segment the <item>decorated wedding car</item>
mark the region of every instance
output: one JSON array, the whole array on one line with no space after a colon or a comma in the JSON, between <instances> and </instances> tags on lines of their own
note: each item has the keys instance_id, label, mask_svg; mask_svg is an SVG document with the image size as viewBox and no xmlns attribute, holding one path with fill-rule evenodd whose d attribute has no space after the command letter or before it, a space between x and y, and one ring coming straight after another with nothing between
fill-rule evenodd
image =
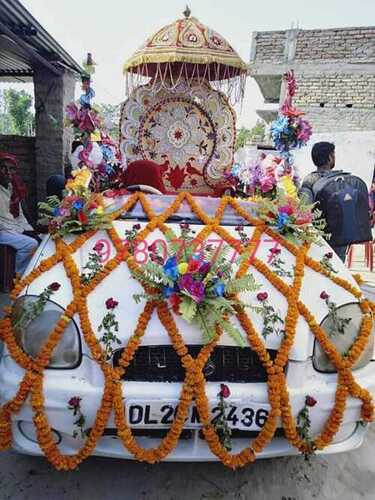
<instances>
[{"instance_id":1,"label":"decorated wedding car","mask_svg":"<svg viewBox=\"0 0 375 500\"><path fill-rule=\"evenodd\" d=\"M0 363L0 446L31 454L43 454L57 469L74 469L90 455L135 459L141 461L219 461L232 468L241 467L259 458L296 454L333 453L351 450L361 445L374 412L372 397L375 392L373 305L363 294L356 280L323 238L324 227L317 212L298 197L291 149L305 145L312 129L292 105L295 83L292 73L286 75L288 95L271 132L278 154L262 155L250 164L233 163L234 115L224 94L208 82L229 81L227 90L240 93L245 65L221 36L201 24L186 11L185 18L159 31L126 66L127 74L151 78L147 84L135 87L122 108L120 152L104 130L93 105L89 78L79 105L71 104L68 110L68 121L79 134L82 143L72 159L76 167L62 200L51 198L40 207L49 231L11 295L13 301L0 325L5 348ZM166 193L147 183L121 183L133 166L144 160L160 164ZM121 156L127 158L128 170L123 171L115 162ZM181 57L176 73L176 56L169 55L174 49ZM212 57L195 60L204 49Z\"/></svg>"}]
</instances>

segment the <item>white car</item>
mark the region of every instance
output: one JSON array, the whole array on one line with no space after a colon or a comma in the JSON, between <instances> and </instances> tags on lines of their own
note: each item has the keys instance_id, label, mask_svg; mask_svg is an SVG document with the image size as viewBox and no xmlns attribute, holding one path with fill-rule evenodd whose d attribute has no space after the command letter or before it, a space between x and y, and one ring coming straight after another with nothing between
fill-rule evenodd
<instances>
[{"instance_id":1,"label":"white car","mask_svg":"<svg viewBox=\"0 0 375 500\"><path fill-rule=\"evenodd\" d=\"M53 354L50 364L44 371L44 402L46 414L61 453L72 456L81 448L94 423L104 389L104 377L98 364L93 358L82 334L79 317L75 314ZM173 421L185 373L167 333L154 312L141 344L121 383L126 416L138 443L145 448L157 446ZM265 423L270 409L266 383L267 375L257 355L248 347L240 348L224 333L204 369L207 396L211 406L213 418L218 415L218 394L222 382L230 388L228 424L232 427L232 454L249 446L253 437L259 433ZM304 406L306 396L311 396L317 403L309 409L312 436L317 435L323 428L333 408L337 383L337 374L303 318L299 316L296 335L285 370L292 411L295 418ZM98 328L106 311L105 302L109 297L117 301L116 316L119 326L118 336L121 343L114 346L114 352L108 362L116 367L123 348L133 333L145 303L136 303L132 296L142 290L138 282L132 278L125 263L121 263L88 296L87 302L90 322L97 339L101 337ZM53 295L41 315L31 322L18 336L19 345L29 354L35 356L60 316L73 299L72 286L61 261L38 277L19 294L17 304L31 302L53 281L62 285ZM341 353L346 352L357 336L362 315L358 303L351 294L323 275L306 266L302 285L300 298L323 328L328 324L326 302L319 297L324 290L336 305L340 316L351 318L344 335L330 337ZM210 450L202 434L198 411L193 403L177 446L165 459L172 461L214 461L219 459ZM360 446L366 433L366 425L361 420L361 400L349 397L341 425L331 444L322 453L344 452ZM37 455L42 454L35 431L30 399L27 399L19 412L12 415L13 448L20 452ZM24 373L5 348L0 365L0 395L2 404L14 396ZM118 437L113 412L92 454L102 456L134 459ZM374 333L352 372L360 386L375 394ZM99 240L105 245L102 254L104 262L115 256L116 251L106 231L98 231L71 255L81 273L88 260L89 254ZM286 440L281 419L274 437L257 457L263 458L289 455L300 453ZM287 299L255 269L251 268L256 281L281 317L285 319ZM202 345L201 332L180 317L173 315L191 355L197 355ZM143 228L148 222L139 202L134 209L113 223L121 238L138 222ZM186 204L166 222L179 235L179 222L188 222L192 229L201 230L202 224ZM28 274L56 251L54 239L47 235L25 273ZM255 229L228 208L221 224L238 240L235 227L244 223L244 232L250 237ZM275 241L263 233L255 255L270 268L270 249L275 247ZM295 258L287 249L280 247L284 268L292 275L280 278L288 285L292 284ZM83 433L75 432L77 418L67 406L72 397L80 398L80 410L84 418ZM350 272L334 254L330 263L341 278L358 288ZM283 332L273 332L264 341L272 359L283 340ZM174 197L153 195L147 197L154 211L161 213L171 202ZM332 249L322 240L320 245L313 244L308 254L318 262ZM208 216L212 216L220 199L198 198ZM263 320L256 310L249 309L248 314L258 332L262 332ZM147 259L147 246L158 239L164 239L163 233L157 229L148 236L144 248ZM242 299L248 304L257 304L257 291L242 295ZM79 236L68 235L64 241L69 244ZM127 197L122 197L113 208L120 206ZM217 240L218 236L214 234L207 237Z\"/></svg>"}]
</instances>

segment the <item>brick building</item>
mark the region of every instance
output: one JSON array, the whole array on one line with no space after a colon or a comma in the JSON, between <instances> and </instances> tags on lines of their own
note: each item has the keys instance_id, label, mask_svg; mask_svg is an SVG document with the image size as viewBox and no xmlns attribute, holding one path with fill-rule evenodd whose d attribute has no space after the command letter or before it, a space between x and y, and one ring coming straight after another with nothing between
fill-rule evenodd
<instances>
[{"instance_id":1,"label":"brick building","mask_svg":"<svg viewBox=\"0 0 375 500\"><path fill-rule=\"evenodd\" d=\"M293 68L296 74L298 87L295 103L306 112L316 132L362 130L375 130L375 27L366 27L362 28L345 28L316 30L306 30L294 29L282 31L254 32L251 51L251 73L257 82L267 103L278 103L283 96L281 81L282 74L287 70ZM270 112L259 110L259 115L268 121L276 115L276 110Z\"/></svg>"},{"instance_id":2,"label":"brick building","mask_svg":"<svg viewBox=\"0 0 375 500\"><path fill-rule=\"evenodd\" d=\"M253 32L250 62L251 75L257 82L264 97L265 103L273 103L274 107L268 105L257 113L268 123L276 117L278 108L284 97L282 76L287 70L294 69L297 82L296 105L306 112L307 117L313 126L314 134L313 140L334 140L338 150L345 151L341 159L351 166L357 161L358 154L362 155L358 173L368 181L368 166L373 170L375 152L375 27L316 29L310 30L293 29L282 31ZM301 154L305 162L312 166L307 152ZM361 151L357 148L361 143Z\"/></svg>"},{"instance_id":3,"label":"brick building","mask_svg":"<svg viewBox=\"0 0 375 500\"><path fill-rule=\"evenodd\" d=\"M69 54L56 42L18 0L0 0L0 82L33 82L35 97L35 116L36 126L35 137L0 136L0 150L14 153L18 157L22 176L28 185L29 193L28 203L31 209L35 210L36 200L44 199L46 181L51 174L62 173L70 150L71 137L70 131L63 126L65 106L74 99L74 91L76 82L84 72Z\"/></svg>"}]
</instances>

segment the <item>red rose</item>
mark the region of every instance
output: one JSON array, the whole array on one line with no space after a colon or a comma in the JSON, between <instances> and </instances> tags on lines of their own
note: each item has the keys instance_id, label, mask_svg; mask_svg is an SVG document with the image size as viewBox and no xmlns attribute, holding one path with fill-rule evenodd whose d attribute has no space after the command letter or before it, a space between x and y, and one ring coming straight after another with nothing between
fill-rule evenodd
<instances>
[{"instance_id":1,"label":"red rose","mask_svg":"<svg viewBox=\"0 0 375 500\"><path fill-rule=\"evenodd\" d=\"M76 409L77 408L80 406L80 401L81 403L82 398L78 397L73 397L68 401L68 405Z\"/></svg>"},{"instance_id":2,"label":"red rose","mask_svg":"<svg viewBox=\"0 0 375 500\"><path fill-rule=\"evenodd\" d=\"M174 293L170 296L169 300L171 304L173 311L176 314L180 314L179 307L181 300L180 296L176 293Z\"/></svg>"},{"instance_id":3,"label":"red rose","mask_svg":"<svg viewBox=\"0 0 375 500\"><path fill-rule=\"evenodd\" d=\"M309 396L306 396L305 401L306 406L310 407L314 407L317 403L317 400L311 396L307 395Z\"/></svg>"},{"instance_id":4,"label":"red rose","mask_svg":"<svg viewBox=\"0 0 375 500\"><path fill-rule=\"evenodd\" d=\"M281 253L281 249L276 247L274 247L270 249L269 252L274 255L277 255Z\"/></svg>"},{"instance_id":5,"label":"red rose","mask_svg":"<svg viewBox=\"0 0 375 500\"><path fill-rule=\"evenodd\" d=\"M266 292L260 292L257 294L257 298L259 301L263 301L267 300L268 296L268 293Z\"/></svg>"},{"instance_id":6,"label":"red rose","mask_svg":"<svg viewBox=\"0 0 375 500\"><path fill-rule=\"evenodd\" d=\"M104 246L104 244L102 242L98 241L93 248L94 251L98 253L99 253L103 250Z\"/></svg>"},{"instance_id":7,"label":"red rose","mask_svg":"<svg viewBox=\"0 0 375 500\"><path fill-rule=\"evenodd\" d=\"M105 303L107 309L110 310L116 308L118 304L118 301L117 301L112 298L108 298Z\"/></svg>"},{"instance_id":8,"label":"red rose","mask_svg":"<svg viewBox=\"0 0 375 500\"><path fill-rule=\"evenodd\" d=\"M325 300L329 299L329 295L326 293L328 292L322 291L320 295L320 298L324 300Z\"/></svg>"},{"instance_id":9,"label":"red rose","mask_svg":"<svg viewBox=\"0 0 375 500\"><path fill-rule=\"evenodd\" d=\"M220 391L219 395L223 398L225 399L229 397L231 393L229 387L225 384L220 384Z\"/></svg>"},{"instance_id":10,"label":"red rose","mask_svg":"<svg viewBox=\"0 0 375 500\"><path fill-rule=\"evenodd\" d=\"M78 218L79 222L81 222L83 224L87 224L88 220L88 218L84 212L80 211L78 213Z\"/></svg>"},{"instance_id":11,"label":"red rose","mask_svg":"<svg viewBox=\"0 0 375 500\"><path fill-rule=\"evenodd\" d=\"M327 259L331 259L333 256L333 252L327 252L325 255L325 256Z\"/></svg>"},{"instance_id":12,"label":"red rose","mask_svg":"<svg viewBox=\"0 0 375 500\"><path fill-rule=\"evenodd\" d=\"M54 282L49 285L50 290L55 291L57 291L61 286L58 282Z\"/></svg>"},{"instance_id":13,"label":"red rose","mask_svg":"<svg viewBox=\"0 0 375 500\"><path fill-rule=\"evenodd\" d=\"M150 245L148 247L149 252L156 252L158 249L155 241Z\"/></svg>"},{"instance_id":14,"label":"red rose","mask_svg":"<svg viewBox=\"0 0 375 500\"><path fill-rule=\"evenodd\" d=\"M141 229L141 225L139 224L135 224L134 226L133 224L133 229L137 231Z\"/></svg>"},{"instance_id":15,"label":"red rose","mask_svg":"<svg viewBox=\"0 0 375 500\"><path fill-rule=\"evenodd\" d=\"M194 272L198 271L199 268L201 264L200 260L192 259L191 258L188 264L188 272Z\"/></svg>"}]
</instances>

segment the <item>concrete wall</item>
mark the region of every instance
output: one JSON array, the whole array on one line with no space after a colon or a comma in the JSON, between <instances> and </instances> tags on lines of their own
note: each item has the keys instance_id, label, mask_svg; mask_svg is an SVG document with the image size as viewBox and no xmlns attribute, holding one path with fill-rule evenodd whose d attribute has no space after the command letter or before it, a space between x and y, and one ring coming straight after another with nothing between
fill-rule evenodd
<instances>
[{"instance_id":1,"label":"concrete wall","mask_svg":"<svg viewBox=\"0 0 375 500\"><path fill-rule=\"evenodd\" d=\"M0 151L14 154L17 158L19 166L19 173L26 185L28 190L27 204L31 214L35 219L36 213L36 182L35 159L35 137L26 137L10 135L0 135Z\"/></svg>"}]
</instances>

